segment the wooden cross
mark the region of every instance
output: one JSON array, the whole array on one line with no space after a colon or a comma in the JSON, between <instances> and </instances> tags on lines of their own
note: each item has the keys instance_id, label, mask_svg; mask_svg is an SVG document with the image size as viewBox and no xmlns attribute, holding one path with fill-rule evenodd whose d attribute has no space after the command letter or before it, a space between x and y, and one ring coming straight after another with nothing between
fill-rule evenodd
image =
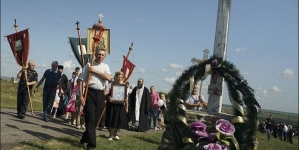
<instances>
[{"instance_id":1,"label":"wooden cross","mask_svg":"<svg viewBox=\"0 0 299 150\"><path fill-rule=\"evenodd\" d=\"M102 13L100 15L99 13L100 20L101 22L104 16Z\"/></svg>"}]
</instances>

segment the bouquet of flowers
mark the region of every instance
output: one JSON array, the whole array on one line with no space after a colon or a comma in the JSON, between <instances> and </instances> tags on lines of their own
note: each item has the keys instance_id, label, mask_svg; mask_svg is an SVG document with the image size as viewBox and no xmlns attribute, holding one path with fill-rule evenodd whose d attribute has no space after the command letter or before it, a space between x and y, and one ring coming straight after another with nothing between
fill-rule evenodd
<instances>
[{"instance_id":1,"label":"bouquet of flowers","mask_svg":"<svg viewBox=\"0 0 299 150\"><path fill-rule=\"evenodd\" d=\"M224 119L220 119L216 121L216 123L215 128L217 132L213 133L207 133L206 128L207 128L206 124L200 121L197 121L190 124L189 129L190 130L192 135L193 141L197 143L196 146L200 148L198 149L213 150L229 150L230 140L235 137L233 137L235 130L235 128L233 124L232 124L228 121Z\"/></svg>"}]
</instances>

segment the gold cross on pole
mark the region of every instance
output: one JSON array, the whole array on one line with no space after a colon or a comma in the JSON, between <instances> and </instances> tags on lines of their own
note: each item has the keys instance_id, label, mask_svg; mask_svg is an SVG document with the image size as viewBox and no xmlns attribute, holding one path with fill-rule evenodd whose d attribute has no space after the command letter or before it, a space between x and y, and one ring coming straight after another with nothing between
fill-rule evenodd
<instances>
[{"instance_id":1,"label":"gold cross on pole","mask_svg":"<svg viewBox=\"0 0 299 150\"><path fill-rule=\"evenodd\" d=\"M104 16L102 13L100 15L99 13L100 20L101 22Z\"/></svg>"}]
</instances>

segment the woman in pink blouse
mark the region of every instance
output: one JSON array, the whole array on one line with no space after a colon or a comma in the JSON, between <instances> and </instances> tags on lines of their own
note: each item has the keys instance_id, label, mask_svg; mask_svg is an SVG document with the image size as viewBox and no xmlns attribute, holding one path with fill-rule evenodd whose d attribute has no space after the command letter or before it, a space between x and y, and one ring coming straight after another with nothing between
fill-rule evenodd
<instances>
[{"instance_id":1,"label":"woman in pink blouse","mask_svg":"<svg viewBox=\"0 0 299 150\"><path fill-rule=\"evenodd\" d=\"M158 107L158 100L160 99L159 95L155 90L154 86L151 86L150 89L151 98L152 106L151 110L148 114L148 128L151 129L151 118L153 118L154 128L155 131L157 131L157 123Z\"/></svg>"}]
</instances>

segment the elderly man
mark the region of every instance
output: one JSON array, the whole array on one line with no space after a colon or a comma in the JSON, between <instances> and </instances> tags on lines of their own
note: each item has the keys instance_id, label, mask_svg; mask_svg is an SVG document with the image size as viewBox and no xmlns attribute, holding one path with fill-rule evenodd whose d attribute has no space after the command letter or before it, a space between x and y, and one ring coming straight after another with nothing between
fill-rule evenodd
<instances>
[{"instance_id":1,"label":"elderly man","mask_svg":"<svg viewBox=\"0 0 299 150\"><path fill-rule=\"evenodd\" d=\"M59 83L59 96L61 93L61 73L57 70L58 66L58 62L57 61L53 61L51 65L51 69L49 69L45 71L43 76L39 82L34 90L34 92L36 92L38 91L38 87L46 80L44 85L43 94L43 101L44 121L48 122L53 104L56 93L57 86Z\"/></svg>"},{"instance_id":2,"label":"elderly man","mask_svg":"<svg viewBox=\"0 0 299 150\"><path fill-rule=\"evenodd\" d=\"M108 65L104 63L103 62L103 61L106 56L106 49L99 47L97 47L95 55L95 59L92 66L89 63L85 65L83 71L79 80L81 80L87 83L88 74L91 73L91 74L88 86L88 90L87 94L86 101L84 100L83 95L83 91L82 86L79 86L79 96L81 101L84 106L84 113L85 119L86 129L81 138L80 143L86 145L88 149L92 150L92 149L96 148L96 126L100 118L100 114L103 112L105 104L105 100L104 91L108 88L106 82L112 80L111 75L111 73Z\"/></svg>"},{"instance_id":3,"label":"elderly man","mask_svg":"<svg viewBox=\"0 0 299 150\"><path fill-rule=\"evenodd\" d=\"M17 114L20 119L26 118L25 117L25 115L27 110L29 99L28 91L27 88L27 84L29 89L30 95L32 95L32 89L35 84L37 84L38 77L38 73L34 70L35 66L35 62L31 60L28 63L28 67L27 69L25 68L20 71L17 75L17 79L20 79L19 82L17 96ZM25 75L27 75L27 83L26 80Z\"/></svg>"}]
</instances>

